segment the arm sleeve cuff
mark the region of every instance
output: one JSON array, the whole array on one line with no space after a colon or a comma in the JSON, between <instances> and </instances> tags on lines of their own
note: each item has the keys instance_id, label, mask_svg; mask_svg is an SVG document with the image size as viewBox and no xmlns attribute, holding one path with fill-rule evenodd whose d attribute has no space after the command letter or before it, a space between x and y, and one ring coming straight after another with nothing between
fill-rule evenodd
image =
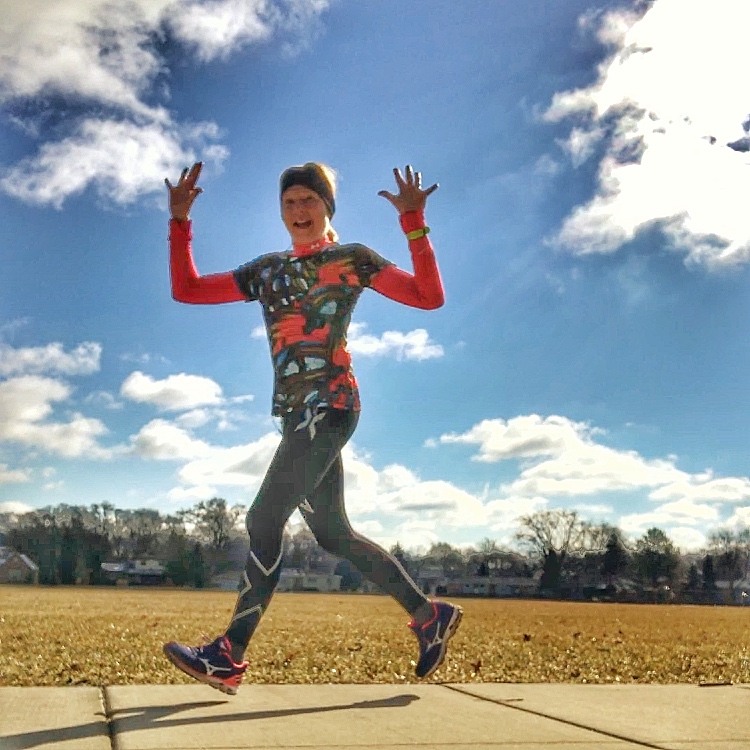
<instances>
[{"instance_id":1,"label":"arm sleeve cuff","mask_svg":"<svg viewBox=\"0 0 750 750\"><path fill-rule=\"evenodd\" d=\"M425 227L425 220L424 211L411 211L400 215L399 219L403 231L406 233Z\"/></svg>"}]
</instances>

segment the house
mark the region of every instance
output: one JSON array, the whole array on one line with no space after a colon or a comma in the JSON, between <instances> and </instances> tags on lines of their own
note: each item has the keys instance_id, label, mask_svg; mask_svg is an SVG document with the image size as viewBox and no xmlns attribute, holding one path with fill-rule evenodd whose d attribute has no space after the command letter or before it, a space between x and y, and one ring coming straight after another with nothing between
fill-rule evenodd
<instances>
[{"instance_id":1,"label":"house","mask_svg":"<svg viewBox=\"0 0 750 750\"><path fill-rule=\"evenodd\" d=\"M0 583L38 583L38 566L27 556L7 546L2 546L0 549Z\"/></svg>"},{"instance_id":2,"label":"house","mask_svg":"<svg viewBox=\"0 0 750 750\"><path fill-rule=\"evenodd\" d=\"M446 577L440 570L441 569L426 569L417 576L416 583L425 594L432 596L464 596L487 597L528 597L536 595L538 591L541 571L537 571L534 576L508 575Z\"/></svg>"},{"instance_id":3,"label":"house","mask_svg":"<svg viewBox=\"0 0 750 750\"><path fill-rule=\"evenodd\" d=\"M279 582L276 590L280 592L287 591L310 591L331 592L340 590L340 586L341 576L323 572L306 572L295 569L283 569L281 572Z\"/></svg>"},{"instance_id":4,"label":"house","mask_svg":"<svg viewBox=\"0 0 750 750\"><path fill-rule=\"evenodd\" d=\"M744 578L740 580L734 581L718 580L715 585L718 595L718 600L723 603L741 605L746 606L750 605L750 579Z\"/></svg>"},{"instance_id":5,"label":"house","mask_svg":"<svg viewBox=\"0 0 750 750\"><path fill-rule=\"evenodd\" d=\"M155 585L162 584L165 579L165 566L155 559L102 563L101 570L104 577L111 582L120 585Z\"/></svg>"}]
</instances>

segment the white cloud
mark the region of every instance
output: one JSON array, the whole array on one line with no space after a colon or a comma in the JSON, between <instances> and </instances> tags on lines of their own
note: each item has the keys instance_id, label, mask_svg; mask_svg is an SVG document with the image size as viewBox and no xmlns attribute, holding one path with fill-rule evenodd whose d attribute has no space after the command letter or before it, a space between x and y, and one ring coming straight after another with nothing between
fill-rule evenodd
<instances>
[{"instance_id":1,"label":"white cloud","mask_svg":"<svg viewBox=\"0 0 750 750\"><path fill-rule=\"evenodd\" d=\"M218 129L209 123L188 127L179 127L161 122L142 124L118 118L107 119L89 118L79 122L71 135L59 141L42 144L38 153L21 161L5 171L0 181L0 188L10 195L29 203L48 204L60 209L66 199L93 186L99 196L113 203L123 205L130 204L142 194L163 190L164 176L178 174L180 165L196 161L199 152L203 160L221 163L229 153L224 147L210 144L218 137Z\"/></svg>"},{"instance_id":2,"label":"white cloud","mask_svg":"<svg viewBox=\"0 0 750 750\"><path fill-rule=\"evenodd\" d=\"M379 337L364 333L367 323L350 323L348 338L348 348L352 354L357 354L361 356L395 356L397 360L424 360L444 356L444 350L442 346L430 340L428 332L423 329L415 329L406 333L395 331L386 331Z\"/></svg>"},{"instance_id":3,"label":"white cloud","mask_svg":"<svg viewBox=\"0 0 750 750\"><path fill-rule=\"evenodd\" d=\"M143 427L136 435L131 437L132 452L143 458L159 460L188 460L203 457L212 453L212 448L205 442L194 438L185 430L162 419L155 419Z\"/></svg>"},{"instance_id":4,"label":"white cloud","mask_svg":"<svg viewBox=\"0 0 750 750\"><path fill-rule=\"evenodd\" d=\"M200 59L208 61L218 57L227 58L240 46L245 43L267 40L273 32L272 21L273 6L262 0L254 2L243 0L225 0L217 2L199 2L188 0L170 20L170 25L178 38L196 48Z\"/></svg>"},{"instance_id":5,"label":"white cloud","mask_svg":"<svg viewBox=\"0 0 750 750\"><path fill-rule=\"evenodd\" d=\"M615 449L596 443L593 438L603 431L584 423L580 423L555 415L543 418L538 415L524 415L506 421L501 419L484 420L463 434L448 433L440 437L440 443L477 444L480 450L473 460L492 462L511 459L524 459L523 469L515 480L503 488L509 495L526 497L575 496L656 486L679 480L686 475L675 468L673 461L663 459L647 460L634 451Z\"/></svg>"},{"instance_id":6,"label":"white cloud","mask_svg":"<svg viewBox=\"0 0 750 750\"><path fill-rule=\"evenodd\" d=\"M710 474L682 479L651 491L649 498L659 501L677 498L693 501L722 502L732 502L736 503L750 501L750 477L725 477L713 479Z\"/></svg>"},{"instance_id":7,"label":"white cloud","mask_svg":"<svg viewBox=\"0 0 750 750\"><path fill-rule=\"evenodd\" d=\"M108 201L126 205L145 194L163 191L163 177L176 174L200 152L202 160L219 164L227 155L225 147L211 143L219 136L215 124L206 122L189 125L177 123L162 102L168 101L169 71L157 45L167 38L190 49L191 59L206 60L226 56L246 45L276 36L291 36L303 45L316 31L318 18L329 6L325 0L131 0L124 4L102 0L28 0L4 4L0 35L0 101L32 105L16 107L12 120L30 134L47 134L49 114L55 109L40 105L53 97L66 105L68 130L59 140L42 142L38 152L3 171L0 188L23 201L60 207L66 199L92 186Z\"/></svg>"},{"instance_id":8,"label":"white cloud","mask_svg":"<svg viewBox=\"0 0 750 750\"><path fill-rule=\"evenodd\" d=\"M177 487L170 490L167 494L168 499L173 502L180 503L188 501L192 503L199 501L212 499L219 494L216 488L208 486L194 486L186 488Z\"/></svg>"},{"instance_id":9,"label":"white cloud","mask_svg":"<svg viewBox=\"0 0 750 750\"><path fill-rule=\"evenodd\" d=\"M548 496L577 496L650 487L672 481L682 475L672 462L660 459L648 460L631 450L619 450L596 444L584 439L579 444L570 446L560 455L523 469L518 478L511 483L509 488L512 493L528 496L537 495Z\"/></svg>"},{"instance_id":10,"label":"white cloud","mask_svg":"<svg viewBox=\"0 0 750 750\"><path fill-rule=\"evenodd\" d=\"M410 470L403 466L397 464L393 464L387 466L378 473L377 489L382 492L387 492L415 486L419 481L418 477Z\"/></svg>"},{"instance_id":11,"label":"white cloud","mask_svg":"<svg viewBox=\"0 0 750 750\"><path fill-rule=\"evenodd\" d=\"M398 514L409 513L423 519L432 519L439 525L454 528L486 525L488 516L486 507L480 498L445 480L421 481L413 486L404 488L396 492L385 495L385 505Z\"/></svg>"},{"instance_id":12,"label":"white cloud","mask_svg":"<svg viewBox=\"0 0 750 750\"><path fill-rule=\"evenodd\" d=\"M38 347L16 348L0 343L0 376L6 376L22 374L37 374L55 372L67 375L78 375L89 374L99 371L102 346L94 342L84 342L67 353L60 342L55 342L47 345Z\"/></svg>"},{"instance_id":13,"label":"white cloud","mask_svg":"<svg viewBox=\"0 0 750 750\"><path fill-rule=\"evenodd\" d=\"M213 417L212 411L203 407L198 409L193 409L178 416L175 421L178 425L186 429L191 430L204 426L210 422Z\"/></svg>"},{"instance_id":14,"label":"white cloud","mask_svg":"<svg viewBox=\"0 0 750 750\"><path fill-rule=\"evenodd\" d=\"M102 0L25 0L21 3L5 4L0 35L0 82L3 98L32 98L52 93L80 97L103 104L114 105L140 116L159 117L164 113L143 103L141 97L157 74L163 71L163 64L152 45L160 14L171 4L169 0L135 0L126 4L109 3Z\"/></svg>"},{"instance_id":15,"label":"white cloud","mask_svg":"<svg viewBox=\"0 0 750 750\"><path fill-rule=\"evenodd\" d=\"M676 456L648 460L635 451L611 448L595 441L603 430L559 416L524 415L509 420L495 419L484 420L462 434L450 433L439 437L440 444L467 444L479 447L474 459L491 463L506 460L520 460L520 470L515 479L499 487L501 497L486 504L490 530L502 532L514 527L519 516L546 507L551 499L562 500L564 505L570 498L595 496L599 502L565 505L580 512L583 517L596 520L602 516L620 525L626 533L641 534L650 526L684 529L695 526L718 525L721 516L715 504L747 502L750 497L750 480L745 477L713 477L711 472L691 474L676 468ZM607 493L638 492L649 491L649 499L663 503L648 513L626 514L618 520L610 504L602 501Z\"/></svg>"},{"instance_id":16,"label":"white cloud","mask_svg":"<svg viewBox=\"0 0 750 750\"><path fill-rule=\"evenodd\" d=\"M498 499L494 499L487 503L488 527L493 532L500 533L505 532L507 538L511 537L518 527L518 520L521 516L530 514L547 508L548 502L546 498L538 497L522 497L511 496Z\"/></svg>"},{"instance_id":17,"label":"white cloud","mask_svg":"<svg viewBox=\"0 0 750 750\"><path fill-rule=\"evenodd\" d=\"M4 502L0 502L0 513L5 513L17 515L22 515L35 510L27 504L17 501L6 501Z\"/></svg>"},{"instance_id":18,"label":"white cloud","mask_svg":"<svg viewBox=\"0 0 750 750\"><path fill-rule=\"evenodd\" d=\"M239 395L241 396L229 397L227 400L228 403L235 404L247 403L255 400L255 396L251 394Z\"/></svg>"},{"instance_id":19,"label":"white cloud","mask_svg":"<svg viewBox=\"0 0 750 750\"><path fill-rule=\"evenodd\" d=\"M677 548L684 552L697 551L706 546L707 540L705 534L695 528L679 526L674 526L669 528L668 536Z\"/></svg>"},{"instance_id":20,"label":"white cloud","mask_svg":"<svg viewBox=\"0 0 750 750\"><path fill-rule=\"evenodd\" d=\"M0 441L15 442L66 457L110 458L113 450L102 448L96 440L109 431L100 420L87 418L77 413L72 414L68 422L46 421L53 409L52 403L66 401L71 393L70 387L56 379L27 375L0 382Z\"/></svg>"},{"instance_id":21,"label":"white cloud","mask_svg":"<svg viewBox=\"0 0 750 750\"><path fill-rule=\"evenodd\" d=\"M266 41L277 33L291 32L297 36L296 42L286 42L283 47L287 55L305 47L318 31L318 18L330 5L329 0L284 0L280 3L267 0L215 0L208 2L197 0L188 0L180 5L179 10L170 15L169 24L176 36L183 42L195 48L201 60L208 61L217 58L225 59L241 47L253 43Z\"/></svg>"},{"instance_id":22,"label":"white cloud","mask_svg":"<svg viewBox=\"0 0 750 750\"><path fill-rule=\"evenodd\" d=\"M612 505L591 503L577 503L571 508L587 518L597 517L598 518L611 518L615 512Z\"/></svg>"},{"instance_id":23,"label":"white cloud","mask_svg":"<svg viewBox=\"0 0 750 750\"><path fill-rule=\"evenodd\" d=\"M741 528L750 527L750 506L744 506L742 507L737 507L732 515L726 521L722 526L733 528Z\"/></svg>"},{"instance_id":24,"label":"white cloud","mask_svg":"<svg viewBox=\"0 0 750 750\"><path fill-rule=\"evenodd\" d=\"M182 485L200 487L217 486L241 487L245 489L250 500L259 487L279 442L279 434L269 433L251 443L229 447L213 447L205 456L197 458L184 465L177 473Z\"/></svg>"},{"instance_id":25,"label":"white cloud","mask_svg":"<svg viewBox=\"0 0 750 750\"><path fill-rule=\"evenodd\" d=\"M383 526L378 520L358 520L353 523L353 527L357 532L366 536L372 537L373 535L382 534L384 530Z\"/></svg>"},{"instance_id":26,"label":"white cloud","mask_svg":"<svg viewBox=\"0 0 750 750\"><path fill-rule=\"evenodd\" d=\"M597 81L585 88L556 94L544 117L550 121L573 120L566 146L576 166L596 153L600 156L597 192L589 202L576 208L565 221L555 241L577 254L614 252L644 229L658 222L671 245L693 262L712 268L747 262L750 257L750 214L746 209L746 197L750 192L750 155L747 125L750 108L745 92L746 29L750 20L750 6L743 0L715 0L708 13L703 5L682 0L658 0L652 4L638 3L641 12L619 10L583 17L583 26L594 29L600 41L612 46L612 53L599 67Z\"/></svg>"},{"instance_id":27,"label":"white cloud","mask_svg":"<svg viewBox=\"0 0 750 750\"><path fill-rule=\"evenodd\" d=\"M140 371L135 371L128 376L121 386L120 395L135 402L151 404L164 411L173 411L188 410L207 405L219 405L223 403L222 388L210 378L182 373L171 375L161 380L156 380Z\"/></svg>"},{"instance_id":28,"label":"white cloud","mask_svg":"<svg viewBox=\"0 0 750 750\"><path fill-rule=\"evenodd\" d=\"M0 464L0 485L10 483L23 483L31 481L31 478L29 470L21 469L11 469L5 464Z\"/></svg>"},{"instance_id":29,"label":"white cloud","mask_svg":"<svg viewBox=\"0 0 750 750\"><path fill-rule=\"evenodd\" d=\"M479 461L490 462L514 458L518 459L561 455L568 447L580 445L589 436L597 433L588 424L575 422L563 417L554 415L544 418L534 414L515 417L507 421L500 419L487 419L479 423L463 434L449 433L441 436L439 440L441 444L475 444L480 446L479 454L474 458Z\"/></svg>"},{"instance_id":30,"label":"white cloud","mask_svg":"<svg viewBox=\"0 0 750 750\"><path fill-rule=\"evenodd\" d=\"M649 528L657 527L665 531L674 544L684 551L696 550L705 546L707 539L706 532L709 528L719 526L719 512L713 507L682 500L676 502L665 504L653 511L642 513L627 514L620 517L618 524L621 529L635 539L644 535Z\"/></svg>"}]
</instances>

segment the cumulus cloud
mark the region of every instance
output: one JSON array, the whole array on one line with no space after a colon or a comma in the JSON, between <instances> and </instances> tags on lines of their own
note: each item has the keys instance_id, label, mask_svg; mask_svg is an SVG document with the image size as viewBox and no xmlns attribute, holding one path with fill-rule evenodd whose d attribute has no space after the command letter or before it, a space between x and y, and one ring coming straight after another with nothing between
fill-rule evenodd
<instances>
[{"instance_id":1,"label":"cumulus cloud","mask_svg":"<svg viewBox=\"0 0 750 750\"><path fill-rule=\"evenodd\" d=\"M726 523L721 525L726 527L742 529L750 527L750 505L748 506L740 507L736 508L734 513L727 519Z\"/></svg>"},{"instance_id":2,"label":"cumulus cloud","mask_svg":"<svg viewBox=\"0 0 750 750\"><path fill-rule=\"evenodd\" d=\"M603 432L599 429L555 415L544 418L538 415L523 415L507 421L501 419L485 420L462 434L449 433L440 437L440 443L461 443L479 445L479 452L473 460L489 462L511 459L524 459L524 465L517 479L504 488L509 494L526 497L563 495L568 496L590 495L598 492L657 486L676 481L686 476L675 467L673 461L661 459L647 460L634 451L618 450L595 442L595 437Z\"/></svg>"},{"instance_id":3,"label":"cumulus cloud","mask_svg":"<svg viewBox=\"0 0 750 750\"><path fill-rule=\"evenodd\" d=\"M649 496L653 500L659 501L680 498L696 502L729 502L733 503L750 502L750 477L725 477L713 479L711 473L682 478L676 482L670 483L652 491Z\"/></svg>"},{"instance_id":4,"label":"cumulus cloud","mask_svg":"<svg viewBox=\"0 0 750 750\"><path fill-rule=\"evenodd\" d=\"M223 403L222 388L210 378L182 373L171 375L161 380L156 380L140 371L136 371L130 374L123 383L120 392L121 396L135 402L151 404L164 411L176 411L187 410L206 405L218 405Z\"/></svg>"},{"instance_id":5,"label":"cumulus cloud","mask_svg":"<svg viewBox=\"0 0 750 750\"><path fill-rule=\"evenodd\" d=\"M548 499L541 497L508 496L489 501L487 505L488 527L491 532L499 534L509 540L518 527L518 519L522 516L546 509L548 505Z\"/></svg>"},{"instance_id":6,"label":"cumulus cloud","mask_svg":"<svg viewBox=\"0 0 750 750\"><path fill-rule=\"evenodd\" d=\"M0 485L10 483L23 483L31 481L30 472L24 469L11 469L5 464L0 464Z\"/></svg>"},{"instance_id":7,"label":"cumulus cloud","mask_svg":"<svg viewBox=\"0 0 750 750\"><path fill-rule=\"evenodd\" d=\"M746 27L750 21L750 6L743 0L716 0L708 13L702 4L673 0L657 0L653 3L637 2L635 11L622 9L584 16L580 24L611 50L599 67L597 80L587 87L556 94L544 115L547 121L572 123L565 145L575 167L594 156L599 159L597 193L586 203L575 208L563 224L554 241L576 254L615 252L645 229L658 224L671 247L684 254L688 261L712 268L741 264L750 260L750 214L746 209L746 197L750 192L750 154L747 150L750 106L745 90Z\"/></svg>"},{"instance_id":8,"label":"cumulus cloud","mask_svg":"<svg viewBox=\"0 0 750 750\"><path fill-rule=\"evenodd\" d=\"M195 161L199 153L202 160L220 163L229 153L224 147L211 143L218 135L218 129L211 123L181 127L170 123L156 122L141 124L117 118L88 118L79 122L69 136L61 140L43 144L35 155L25 158L4 172L0 182L1 190L28 203L50 205L60 209L66 199L91 187L108 202L123 205L130 204L142 194L162 190L164 176L179 173L179 165Z\"/></svg>"},{"instance_id":9,"label":"cumulus cloud","mask_svg":"<svg viewBox=\"0 0 750 750\"><path fill-rule=\"evenodd\" d=\"M57 373L68 375L78 375L89 374L99 371L102 346L94 342L83 342L67 353L59 341L42 346L36 347L16 348L0 343L0 376L26 374Z\"/></svg>"},{"instance_id":10,"label":"cumulus cloud","mask_svg":"<svg viewBox=\"0 0 750 750\"><path fill-rule=\"evenodd\" d=\"M6 501L4 502L0 502L0 513L3 513L17 515L22 515L35 510L30 506L24 503L17 501Z\"/></svg>"},{"instance_id":11,"label":"cumulus cloud","mask_svg":"<svg viewBox=\"0 0 750 750\"><path fill-rule=\"evenodd\" d=\"M634 538L642 537L650 528L657 527L663 529L677 546L684 550L694 550L705 546L707 542L707 530L721 525L719 511L714 507L683 500L663 505L652 511L641 513L625 514L618 519L618 526L627 534Z\"/></svg>"},{"instance_id":12,"label":"cumulus cloud","mask_svg":"<svg viewBox=\"0 0 750 750\"><path fill-rule=\"evenodd\" d=\"M302 46L318 28L318 19L328 6L328 0L135 0L117 4L107 0L28 0L5 4L0 25L0 104L4 104L11 121L42 140L37 153L2 171L0 189L24 201L60 207L67 198L93 186L104 199L125 205L144 194L163 190L163 176L178 173L182 166L198 158L219 164L228 151L216 141L220 135L215 123L178 123L167 108L169 73L158 46L166 40L190 50L195 59L205 61L227 56L246 45L276 38L286 41L286 50ZM58 123L49 123L53 100L66 106L67 133L48 141Z\"/></svg>"},{"instance_id":13,"label":"cumulus cloud","mask_svg":"<svg viewBox=\"0 0 750 750\"><path fill-rule=\"evenodd\" d=\"M445 444L453 443L479 445L481 450L474 458L479 461L490 462L513 458L526 458L559 455L571 446L581 444L587 437L597 433L588 424L575 422L563 417L554 415L544 418L537 415L522 415L506 421L501 419L487 419L479 423L463 434L449 433L441 436L439 442Z\"/></svg>"},{"instance_id":14,"label":"cumulus cloud","mask_svg":"<svg viewBox=\"0 0 750 750\"><path fill-rule=\"evenodd\" d=\"M203 441L193 438L188 431L161 419L155 419L144 426L135 436L131 437L132 452L143 458L159 460L187 460L205 456L212 452L211 447Z\"/></svg>"},{"instance_id":15,"label":"cumulus cloud","mask_svg":"<svg viewBox=\"0 0 750 750\"><path fill-rule=\"evenodd\" d=\"M393 356L399 360L424 360L444 356L444 348L430 339L428 332L424 329L415 329L406 333L398 331L386 331L379 337L363 332L366 327L366 323L352 323L349 328L348 341L348 347L351 353L363 356Z\"/></svg>"},{"instance_id":16,"label":"cumulus cloud","mask_svg":"<svg viewBox=\"0 0 750 750\"><path fill-rule=\"evenodd\" d=\"M65 402L70 396L72 388L58 380L41 376L25 375L0 382L0 441L14 442L65 457L110 458L113 450L100 447L97 439L109 431L100 420L88 418L78 413L72 414L67 422L49 420L55 402Z\"/></svg>"},{"instance_id":17,"label":"cumulus cloud","mask_svg":"<svg viewBox=\"0 0 750 750\"><path fill-rule=\"evenodd\" d=\"M269 433L250 443L229 447L214 446L210 452L185 464L178 472L179 481L185 486L204 487L211 486L240 487L246 490L248 499L252 499L264 476L279 442L279 434Z\"/></svg>"},{"instance_id":18,"label":"cumulus cloud","mask_svg":"<svg viewBox=\"0 0 750 750\"><path fill-rule=\"evenodd\" d=\"M499 533L513 526L519 516L546 507L552 499L579 510L584 517L611 516L613 509L601 500L608 493L639 492L647 491L649 499L661 505L647 513L627 514L617 521L626 533L639 534L651 526L685 529L694 526L719 525L720 513L716 506L725 503L748 502L750 490L750 480L746 477L714 477L710 471L691 474L677 468L675 457L647 459L636 451L609 447L598 442L604 433L601 429L560 416L523 415L509 420L496 419L484 420L463 433L446 433L430 444L465 444L477 446L478 450L472 459L488 463L510 460L518 461L520 470L515 478L499 487L500 498L491 500L486 506L490 527ZM570 499L593 496L599 502L570 505Z\"/></svg>"}]
</instances>

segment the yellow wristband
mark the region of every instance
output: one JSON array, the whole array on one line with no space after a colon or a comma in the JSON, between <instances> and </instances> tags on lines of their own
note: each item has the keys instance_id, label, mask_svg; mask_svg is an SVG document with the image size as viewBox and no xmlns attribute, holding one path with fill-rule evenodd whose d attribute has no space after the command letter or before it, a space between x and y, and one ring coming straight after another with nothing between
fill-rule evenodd
<instances>
[{"instance_id":1,"label":"yellow wristband","mask_svg":"<svg viewBox=\"0 0 750 750\"><path fill-rule=\"evenodd\" d=\"M426 226L407 233L406 236L410 241L419 239L425 236L430 232L430 228Z\"/></svg>"}]
</instances>

